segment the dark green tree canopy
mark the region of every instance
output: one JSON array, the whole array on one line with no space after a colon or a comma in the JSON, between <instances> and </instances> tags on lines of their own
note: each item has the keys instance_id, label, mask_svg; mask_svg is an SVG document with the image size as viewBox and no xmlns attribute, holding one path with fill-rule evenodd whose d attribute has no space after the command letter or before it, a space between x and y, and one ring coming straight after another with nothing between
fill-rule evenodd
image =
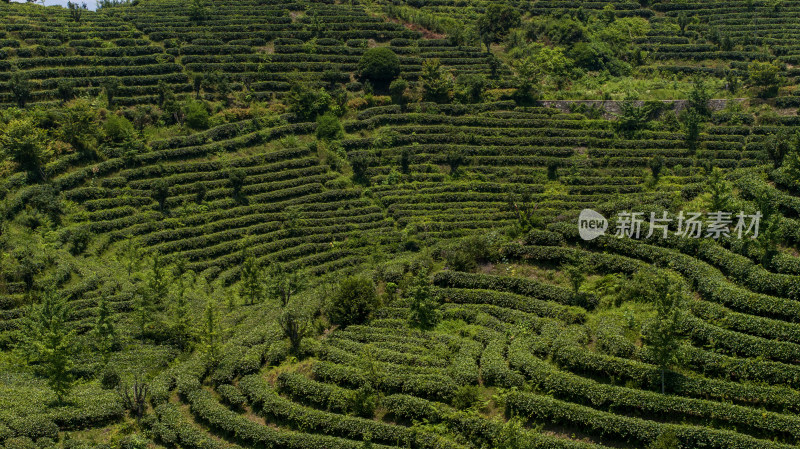
<instances>
[{"instance_id":1,"label":"dark green tree canopy","mask_svg":"<svg viewBox=\"0 0 800 449\"><path fill-rule=\"evenodd\" d=\"M387 84L400 74L400 62L398 56L390 49L386 47L376 47L365 51L358 65L359 75L363 78L378 84Z\"/></svg>"}]
</instances>

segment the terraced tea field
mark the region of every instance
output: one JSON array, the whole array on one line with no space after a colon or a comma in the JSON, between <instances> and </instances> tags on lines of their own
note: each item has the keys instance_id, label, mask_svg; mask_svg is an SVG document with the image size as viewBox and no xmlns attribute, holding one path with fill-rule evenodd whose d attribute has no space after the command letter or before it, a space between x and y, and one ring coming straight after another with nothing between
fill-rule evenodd
<instances>
[{"instance_id":1,"label":"terraced tea field","mask_svg":"<svg viewBox=\"0 0 800 449\"><path fill-rule=\"evenodd\" d=\"M8 448L386 448L469 449L587 448L791 448L800 445L800 148L793 22L797 1L573 2L402 1L138 0L101 3L98 11L0 2L0 446ZM589 239L587 216L605 224ZM640 217L638 233L623 219Z\"/></svg>"}]
</instances>

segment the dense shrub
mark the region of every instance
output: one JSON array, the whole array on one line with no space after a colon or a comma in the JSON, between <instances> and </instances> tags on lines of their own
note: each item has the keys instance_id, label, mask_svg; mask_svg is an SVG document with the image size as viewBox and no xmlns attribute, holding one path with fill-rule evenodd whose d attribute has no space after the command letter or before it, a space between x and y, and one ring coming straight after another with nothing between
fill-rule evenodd
<instances>
[{"instance_id":1,"label":"dense shrub","mask_svg":"<svg viewBox=\"0 0 800 449\"><path fill-rule=\"evenodd\" d=\"M350 276L340 281L335 292L331 298L328 307L328 316L332 323L344 326L363 323L372 313L377 307L379 303L379 299L376 293L375 286L372 280L363 276Z\"/></svg>"}]
</instances>

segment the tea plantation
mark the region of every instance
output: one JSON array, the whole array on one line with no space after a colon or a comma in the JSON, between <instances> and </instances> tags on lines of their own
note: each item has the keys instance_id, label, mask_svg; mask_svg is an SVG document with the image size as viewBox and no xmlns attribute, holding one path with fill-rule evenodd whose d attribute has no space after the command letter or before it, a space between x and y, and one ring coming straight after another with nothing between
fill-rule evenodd
<instances>
[{"instance_id":1,"label":"tea plantation","mask_svg":"<svg viewBox=\"0 0 800 449\"><path fill-rule=\"evenodd\" d=\"M800 0L683 1L279 0L102 0L95 12L75 3L65 7L0 1L0 448L569 449L614 448L791 448L800 446L800 71Z\"/></svg>"}]
</instances>

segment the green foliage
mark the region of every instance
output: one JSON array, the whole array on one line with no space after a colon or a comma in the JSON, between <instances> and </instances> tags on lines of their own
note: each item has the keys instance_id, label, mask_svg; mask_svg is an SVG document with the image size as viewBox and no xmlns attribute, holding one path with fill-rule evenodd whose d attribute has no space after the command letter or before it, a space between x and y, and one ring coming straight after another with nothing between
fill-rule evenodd
<instances>
[{"instance_id":1,"label":"green foliage","mask_svg":"<svg viewBox=\"0 0 800 449\"><path fill-rule=\"evenodd\" d=\"M702 77L696 77L693 82L693 87L688 96L688 107L694 109L702 116L707 117L711 115L711 111L709 105L709 100L711 99L711 95L707 88L705 81Z\"/></svg>"},{"instance_id":2,"label":"green foliage","mask_svg":"<svg viewBox=\"0 0 800 449\"><path fill-rule=\"evenodd\" d=\"M321 140L327 140L327 141L339 139L344 136L344 129L338 118L334 114L327 112L317 118L317 122L316 137Z\"/></svg>"},{"instance_id":3,"label":"green foliage","mask_svg":"<svg viewBox=\"0 0 800 449\"><path fill-rule=\"evenodd\" d=\"M702 117L695 109L691 108L691 109L686 110L681 114L684 130L684 139L689 149L693 152L697 149L697 147L702 127Z\"/></svg>"},{"instance_id":4,"label":"green foliage","mask_svg":"<svg viewBox=\"0 0 800 449\"><path fill-rule=\"evenodd\" d=\"M109 107L113 107L115 104L114 102L115 98L122 87L122 82L119 77L114 76L110 76L112 77L107 77L101 82L101 86L105 95L107 103Z\"/></svg>"},{"instance_id":5,"label":"green foliage","mask_svg":"<svg viewBox=\"0 0 800 449\"><path fill-rule=\"evenodd\" d=\"M66 79L62 79L58 81L57 88L57 96L61 101L65 103L71 100L75 97L75 83L71 80Z\"/></svg>"},{"instance_id":6,"label":"green foliage","mask_svg":"<svg viewBox=\"0 0 800 449\"><path fill-rule=\"evenodd\" d=\"M471 408L479 403L480 395L480 388L474 385L466 385L459 387L454 396L452 402L453 407L460 410L466 410Z\"/></svg>"},{"instance_id":7,"label":"green foliage","mask_svg":"<svg viewBox=\"0 0 800 449\"><path fill-rule=\"evenodd\" d=\"M20 348L28 363L36 363L47 380L50 387L56 395L58 403L62 403L72 390L75 381L72 371L74 357L76 353L75 340L75 330L69 328L68 319L69 311L65 297L59 294L54 290L45 290L40 296L40 304L32 305L23 323Z\"/></svg>"},{"instance_id":8,"label":"green foliage","mask_svg":"<svg viewBox=\"0 0 800 449\"><path fill-rule=\"evenodd\" d=\"M351 409L356 416L367 418L373 418L379 402L378 393L370 382L365 382L362 386L358 388L353 396L351 404Z\"/></svg>"},{"instance_id":9,"label":"green foliage","mask_svg":"<svg viewBox=\"0 0 800 449\"><path fill-rule=\"evenodd\" d=\"M677 355L680 342L679 332L681 323L682 309L685 299L682 284L664 273L648 271L640 271L634 277L630 285L626 287L625 295L650 302L654 306L656 313L655 318L646 324L642 331L643 340L653 353L656 362L661 369L662 387L662 394L664 393L665 385L664 375L667 368L677 361Z\"/></svg>"},{"instance_id":10,"label":"green foliage","mask_svg":"<svg viewBox=\"0 0 800 449\"><path fill-rule=\"evenodd\" d=\"M766 96L776 96L778 86L781 81L780 76L780 68L777 64L769 62L753 61L748 67L748 78L751 85L762 89L759 95Z\"/></svg>"},{"instance_id":11,"label":"green foliage","mask_svg":"<svg viewBox=\"0 0 800 449\"><path fill-rule=\"evenodd\" d=\"M360 324L366 321L379 304L379 299L376 293L375 286L372 280L364 276L349 276L340 281L334 293L331 297L328 305L327 312L328 317L331 323L343 326L354 324Z\"/></svg>"},{"instance_id":12,"label":"green foliage","mask_svg":"<svg viewBox=\"0 0 800 449\"><path fill-rule=\"evenodd\" d=\"M725 178L723 170L716 166L709 175L706 182L708 191L711 195L710 201L709 210L714 211L726 211L731 210L731 203L733 199L732 186Z\"/></svg>"},{"instance_id":13,"label":"green foliage","mask_svg":"<svg viewBox=\"0 0 800 449\"><path fill-rule=\"evenodd\" d=\"M564 267L564 271L569 282L572 288L574 293L577 295L580 288L582 284L586 281L585 270L584 266L578 265L568 265Z\"/></svg>"},{"instance_id":14,"label":"green foliage","mask_svg":"<svg viewBox=\"0 0 800 449\"><path fill-rule=\"evenodd\" d=\"M52 151L46 146L47 138L45 132L35 125L31 119L24 119L10 121L0 133L0 144L4 157L11 160L20 165L23 169L33 173L42 180L46 177L43 169L44 165L52 158Z\"/></svg>"},{"instance_id":15,"label":"green foliage","mask_svg":"<svg viewBox=\"0 0 800 449\"><path fill-rule=\"evenodd\" d=\"M484 76L476 74L461 74L456 77L455 99L459 102L464 104L479 103L483 101L484 93L487 87L487 81Z\"/></svg>"},{"instance_id":16,"label":"green foliage","mask_svg":"<svg viewBox=\"0 0 800 449\"><path fill-rule=\"evenodd\" d=\"M209 128L209 113L205 103L203 101L188 101L185 105L185 123L191 128L197 130L203 130Z\"/></svg>"},{"instance_id":17,"label":"green foliage","mask_svg":"<svg viewBox=\"0 0 800 449\"><path fill-rule=\"evenodd\" d=\"M309 121L314 120L320 115L331 110L334 105L333 99L328 93L321 89L316 89L304 83L296 81L292 83L286 101L289 111L295 114L300 121Z\"/></svg>"},{"instance_id":18,"label":"green foliage","mask_svg":"<svg viewBox=\"0 0 800 449\"><path fill-rule=\"evenodd\" d=\"M521 19L519 11L511 6L497 3L491 3L486 9L483 15L478 18L476 26L482 41L486 46L489 53L491 43L498 43L507 35L511 28L519 26Z\"/></svg>"},{"instance_id":19,"label":"green foliage","mask_svg":"<svg viewBox=\"0 0 800 449\"><path fill-rule=\"evenodd\" d=\"M389 93L392 99L393 103L398 104L405 104L407 101L406 92L409 86L407 81L402 78L399 78L392 81L389 86Z\"/></svg>"},{"instance_id":20,"label":"green foliage","mask_svg":"<svg viewBox=\"0 0 800 449\"><path fill-rule=\"evenodd\" d=\"M421 82L423 93L423 97L426 101L430 101L438 103L446 103L450 101L452 95L453 85L452 74L445 70L438 59L428 59L423 62Z\"/></svg>"},{"instance_id":21,"label":"green foliage","mask_svg":"<svg viewBox=\"0 0 800 449\"><path fill-rule=\"evenodd\" d=\"M396 54L388 47L375 47L366 50L363 54L358 64L359 75L363 78L375 84L388 84L400 74L400 61Z\"/></svg>"},{"instance_id":22,"label":"green foliage","mask_svg":"<svg viewBox=\"0 0 800 449\"><path fill-rule=\"evenodd\" d=\"M670 428L661 433L648 447L648 449L680 449L680 443L677 437L674 432Z\"/></svg>"},{"instance_id":23,"label":"green foliage","mask_svg":"<svg viewBox=\"0 0 800 449\"><path fill-rule=\"evenodd\" d=\"M665 159L663 155L658 155L649 159L648 164L649 168L650 168L653 179L657 181L660 178L661 172L665 164Z\"/></svg>"},{"instance_id":24,"label":"green foliage","mask_svg":"<svg viewBox=\"0 0 800 449\"><path fill-rule=\"evenodd\" d=\"M439 310L439 301L436 295L431 291L431 287L426 277L419 277L414 284L409 290L408 294L409 300L409 307L408 320L410 325L424 329L429 329L435 326L441 320L441 313Z\"/></svg>"},{"instance_id":25,"label":"green foliage","mask_svg":"<svg viewBox=\"0 0 800 449\"><path fill-rule=\"evenodd\" d=\"M219 362L221 355L221 328L219 314L216 301L212 298L207 300L199 333L200 337L200 348L207 362L213 366Z\"/></svg>"},{"instance_id":26,"label":"green foliage","mask_svg":"<svg viewBox=\"0 0 800 449\"><path fill-rule=\"evenodd\" d=\"M307 333L312 319L296 305L292 306L286 306L279 316L278 321L283 333L284 337L289 339L292 354L299 354L300 350L301 342Z\"/></svg>"},{"instance_id":27,"label":"green foliage","mask_svg":"<svg viewBox=\"0 0 800 449\"><path fill-rule=\"evenodd\" d=\"M74 22L79 23L81 22L82 15L83 11L87 10L87 6L86 3L82 3L80 6L76 3L68 1L67 5L71 17Z\"/></svg>"},{"instance_id":28,"label":"green foliage","mask_svg":"<svg viewBox=\"0 0 800 449\"><path fill-rule=\"evenodd\" d=\"M232 189L233 198L239 201L243 201L242 190L246 182L247 175L244 169L240 167L234 167L236 168L231 168L226 171L227 177Z\"/></svg>"},{"instance_id":29,"label":"green foliage","mask_svg":"<svg viewBox=\"0 0 800 449\"><path fill-rule=\"evenodd\" d=\"M245 300L245 304L252 305L260 302L264 299L265 291L262 279L263 271L253 253L246 253L241 267L241 271L239 287L239 296Z\"/></svg>"},{"instance_id":30,"label":"green foliage","mask_svg":"<svg viewBox=\"0 0 800 449\"><path fill-rule=\"evenodd\" d=\"M123 116L113 114L108 117L103 126L104 133L109 140L114 143L120 143L132 139L135 135L135 131L132 123Z\"/></svg>"},{"instance_id":31,"label":"green foliage","mask_svg":"<svg viewBox=\"0 0 800 449\"><path fill-rule=\"evenodd\" d=\"M11 76L8 82L8 86L17 104L20 108L24 108L29 100L31 99L32 91L34 87L32 82L19 72L15 72Z\"/></svg>"},{"instance_id":32,"label":"green foliage","mask_svg":"<svg viewBox=\"0 0 800 449\"><path fill-rule=\"evenodd\" d=\"M277 262L270 263L267 273L267 292L270 297L278 301L282 307L286 307L290 302L292 297L303 290L306 286L307 282L306 278L297 271L288 270L284 265Z\"/></svg>"},{"instance_id":33,"label":"green foliage","mask_svg":"<svg viewBox=\"0 0 800 449\"><path fill-rule=\"evenodd\" d=\"M97 307L98 311L93 330L93 341L95 348L102 356L106 362L110 354L119 344L117 331L114 326L108 302L105 297L101 297Z\"/></svg>"}]
</instances>

